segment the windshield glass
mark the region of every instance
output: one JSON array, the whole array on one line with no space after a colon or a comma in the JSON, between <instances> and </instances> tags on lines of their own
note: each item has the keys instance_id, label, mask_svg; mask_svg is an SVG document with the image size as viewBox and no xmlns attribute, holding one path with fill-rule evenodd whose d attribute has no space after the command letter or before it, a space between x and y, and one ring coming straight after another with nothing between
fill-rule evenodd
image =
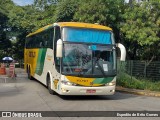
<instances>
[{"instance_id":1,"label":"windshield glass","mask_svg":"<svg viewBox=\"0 0 160 120\"><path fill-rule=\"evenodd\" d=\"M116 70L115 51L115 47L112 45L107 45L89 44L71 43L64 43L64 51L62 63L62 74L71 75L91 77L97 77L112 76L116 75Z\"/></svg>"},{"instance_id":2,"label":"windshield glass","mask_svg":"<svg viewBox=\"0 0 160 120\"><path fill-rule=\"evenodd\" d=\"M79 28L75 28L65 27L67 28L63 28L63 39L64 41L73 42L85 43L102 44L106 44L104 45L110 44L114 44L114 39L112 39L112 33L111 31L101 30L95 29Z\"/></svg>"}]
</instances>

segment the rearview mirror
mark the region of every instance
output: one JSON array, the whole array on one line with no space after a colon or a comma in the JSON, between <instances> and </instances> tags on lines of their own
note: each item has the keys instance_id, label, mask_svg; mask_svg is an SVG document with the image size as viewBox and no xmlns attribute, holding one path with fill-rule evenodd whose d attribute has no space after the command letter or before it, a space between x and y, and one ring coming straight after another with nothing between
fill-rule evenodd
<instances>
[{"instance_id":1,"label":"rearview mirror","mask_svg":"<svg viewBox=\"0 0 160 120\"><path fill-rule=\"evenodd\" d=\"M125 61L126 57L126 50L124 46L120 43L117 43L116 46L120 49L121 55L120 59L121 61Z\"/></svg>"},{"instance_id":2,"label":"rearview mirror","mask_svg":"<svg viewBox=\"0 0 160 120\"><path fill-rule=\"evenodd\" d=\"M57 47L56 52L56 57L60 57L61 58L62 57L62 53L63 43L61 39L58 39L56 49Z\"/></svg>"}]
</instances>

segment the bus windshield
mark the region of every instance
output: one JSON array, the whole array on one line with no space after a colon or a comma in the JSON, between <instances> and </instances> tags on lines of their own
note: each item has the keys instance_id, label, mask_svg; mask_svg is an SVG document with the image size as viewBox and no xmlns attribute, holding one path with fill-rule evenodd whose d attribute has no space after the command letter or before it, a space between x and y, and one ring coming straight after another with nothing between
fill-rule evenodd
<instances>
[{"instance_id":1,"label":"bus windshield","mask_svg":"<svg viewBox=\"0 0 160 120\"><path fill-rule=\"evenodd\" d=\"M69 75L81 76L90 77L100 77L111 76L115 76L116 74L116 67L115 54L115 50L113 45L87 44L74 43L68 42L70 43L64 43L64 51L62 63L62 74Z\"/></svg>"},{"instance_id":2,"label":"bus windshield","mask_svg":"<svg viewBox=\"0 0 160 120\"><path fill-rule=\"evenodd\" d=\"M63 40L66 41L73 42L86 43L101 44L114 44L114 40L112 38L112 32L104 30L93 29L81 28L75 28L65 27L67 28L63 28Z\"/></svg>"}]
</instances>

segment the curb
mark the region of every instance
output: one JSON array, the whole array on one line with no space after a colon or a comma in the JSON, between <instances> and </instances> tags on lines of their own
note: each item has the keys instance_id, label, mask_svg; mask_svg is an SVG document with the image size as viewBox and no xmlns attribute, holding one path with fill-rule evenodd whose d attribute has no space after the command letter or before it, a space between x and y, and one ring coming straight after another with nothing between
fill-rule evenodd
<instances>
[{"instance_id":1,"label":"curb","mask_svg":"<svg viewBox=\"0 0 160 120\"><path fill-rule=\"evenodd\" d=\"M156 97L160 97L160 92L155 91L143 90L134 89L126 88L120 86L116 86L116 91L121 92L134 94L139 95L149 96Z\"/></svg>"}]
</instances>

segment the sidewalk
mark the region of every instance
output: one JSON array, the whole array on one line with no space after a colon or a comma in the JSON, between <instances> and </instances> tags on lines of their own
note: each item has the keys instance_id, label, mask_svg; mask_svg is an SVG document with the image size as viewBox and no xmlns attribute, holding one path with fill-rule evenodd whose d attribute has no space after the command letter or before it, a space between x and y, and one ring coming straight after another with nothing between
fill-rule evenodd
<instances>
[{"instance_id":1,"label":"sidewalk","mask_svg":"<svg viewBox=\"0 0 160 120\"><path fill-rule=\"evenodd\" d=\"M121 92L129 93L139 95L151 96L156 97L160 97L160 92L155 91L143 90L134 89L121 87L122 86L116 86L116 91Z\"/></svg>"}]
</instances>

